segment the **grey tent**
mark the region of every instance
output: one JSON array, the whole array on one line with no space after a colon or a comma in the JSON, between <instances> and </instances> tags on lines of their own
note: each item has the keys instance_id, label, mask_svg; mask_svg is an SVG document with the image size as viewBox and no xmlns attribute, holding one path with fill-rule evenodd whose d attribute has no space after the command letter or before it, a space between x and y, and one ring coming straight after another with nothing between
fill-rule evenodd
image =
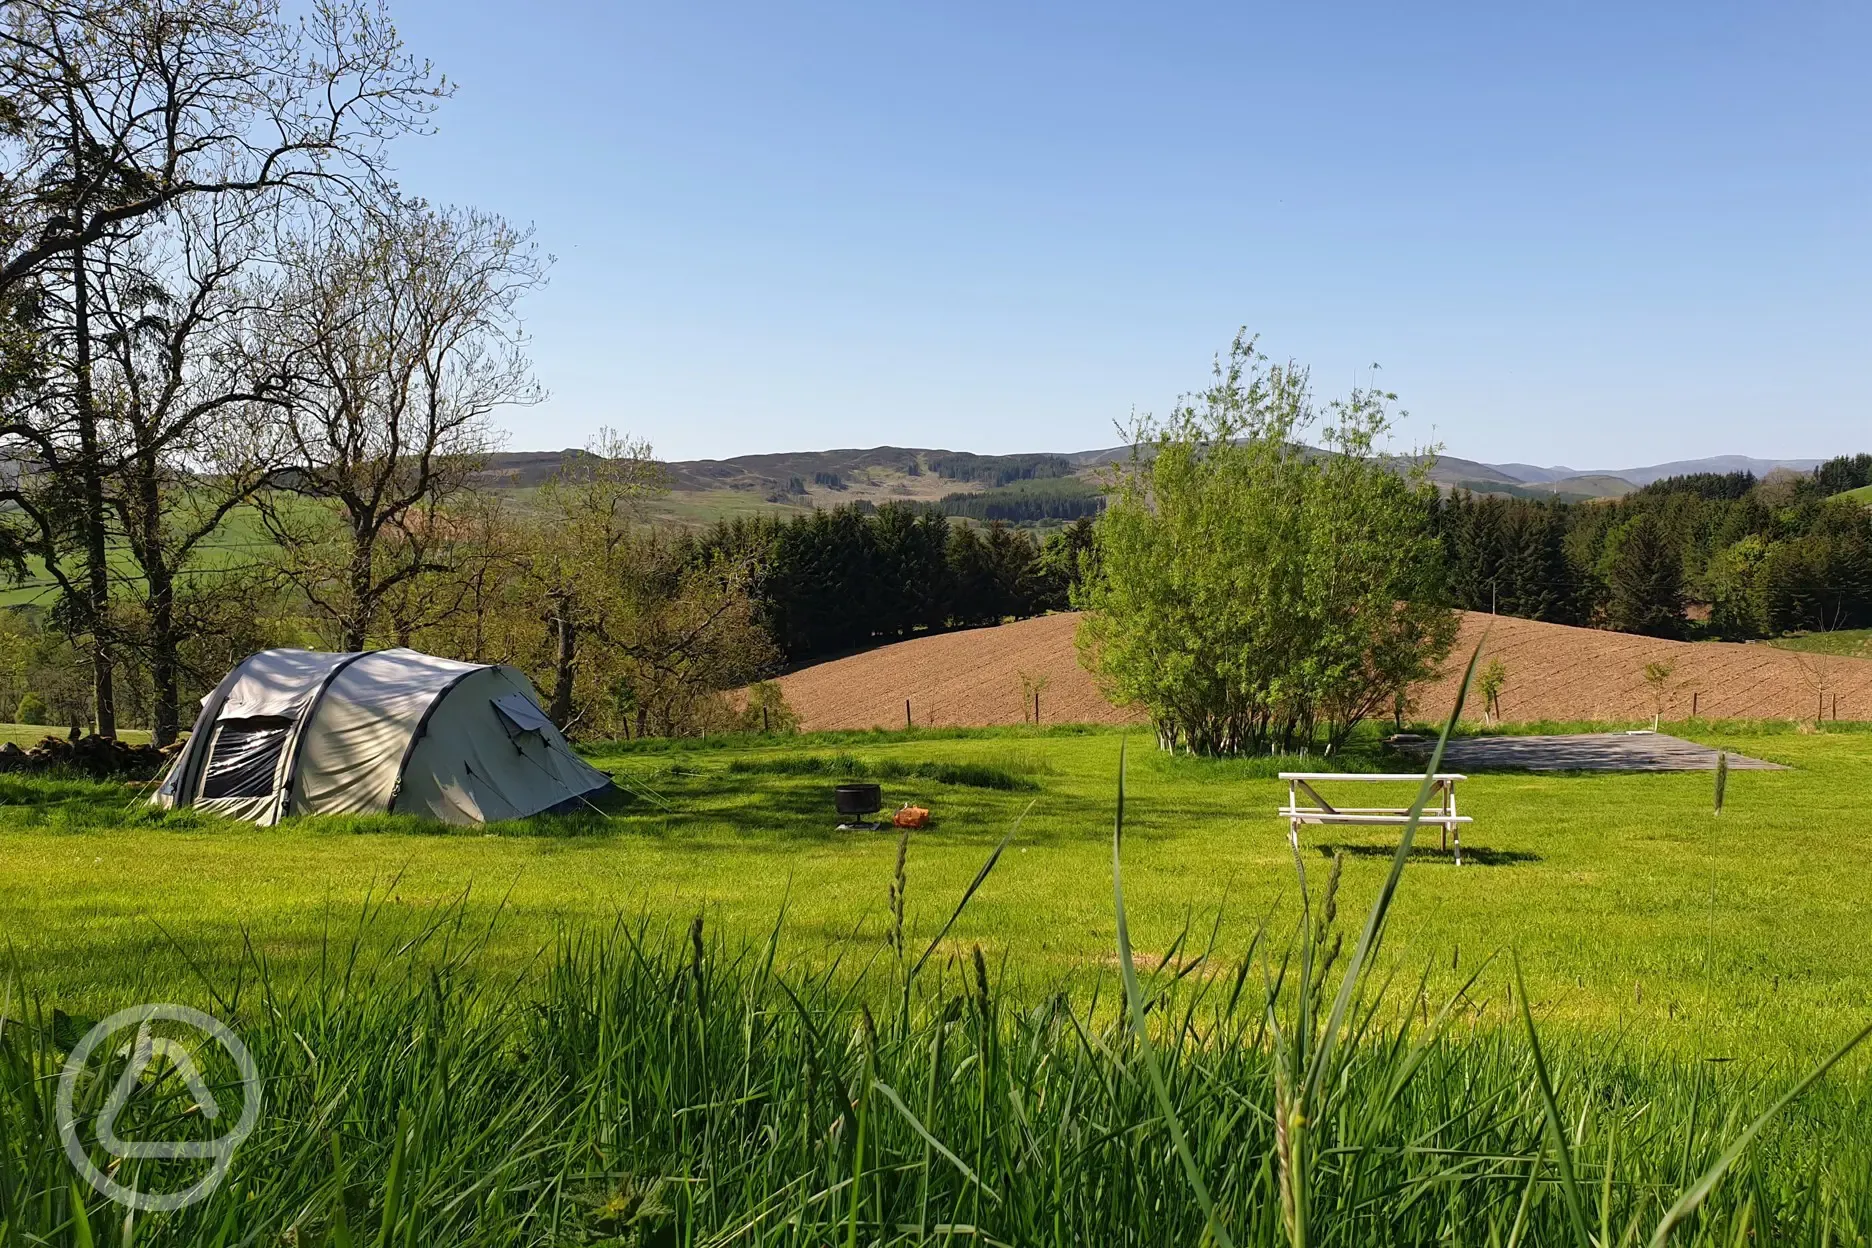
<instances>
[{"instance_id":1,"label":"grey tent","mask_svg":"<svg viewBox=\"0 0 1872 1248\"><path fill-rule=\"evenodd\" d=\"M540 707L529 680L512 667L455 662L404 648L351 654L275 648L254 654L235 667L204 701L193 731L152 801L162 807L191 806L270 826L287 814L397 812L466 825L525 816L572 806L610 785L610 779L578 757Z\"/></svg>"}]
</instances>

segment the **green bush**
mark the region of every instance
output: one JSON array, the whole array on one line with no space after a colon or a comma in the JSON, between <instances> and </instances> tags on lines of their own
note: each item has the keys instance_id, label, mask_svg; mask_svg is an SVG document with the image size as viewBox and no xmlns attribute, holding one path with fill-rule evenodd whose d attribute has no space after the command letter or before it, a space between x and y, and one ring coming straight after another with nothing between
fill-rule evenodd
<instances>
[{"instance_id":1,"label":"green bush","mask_svg":"<svg viewBox=\"0 0 1872 1248\"><path fill-rule=\"evenodd\" d=\"M748 698L735 726L735 731L748 733L792 735L799 731L799 716L786 701L783 690L776 682L757 681L748 686Z\"/></svg>"},{"instance_id":2,"label":"green bush","mask_svg":"<svg viewBox=\"0 0 1872 1248\"><path fill-rule=\"evenodd\" d=\"M15 722L30 725L43 725L50 723L50 709L42 697L35 692L29 691L21 697L16 710Z\"/></svg>"},{"instance_id":3,"label":"green bush","mask_svg":"<svg viewBox=\"0 0 1872 1248\"><path fill-rule=\"evenodd\" d=\"M1318 741L1337 752L1362 720L1392 706L1397 695L1433 674L1455 638L1455 619L1436 603L1440 545L1429 520L1436 496L1421 464L1404 474L1379 447L1391 430L1390 394L1362 388L1318 411L1304 369L1270 364L1245 334L1217 364L1211 388L1184 401L1167 422L1140 421L1132 437L1139 451L1115 479L1110 504L1096 523L1092 572L1072 601L1085 611L1077 637L1082 656L1114 701L1148 710L1162 746L1202 754L1248 754L1309 748Z\"/></svg>"}]
</instances>

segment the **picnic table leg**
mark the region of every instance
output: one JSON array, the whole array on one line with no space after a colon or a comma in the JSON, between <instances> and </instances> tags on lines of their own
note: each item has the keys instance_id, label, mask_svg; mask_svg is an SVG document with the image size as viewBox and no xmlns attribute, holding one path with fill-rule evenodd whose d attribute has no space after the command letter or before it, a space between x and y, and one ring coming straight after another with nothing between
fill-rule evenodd
<instances>
[{"instance_id":1,"label":"picnic table leg","mask_svg":"<svg viewBox=\"0 0 1872 1248\"><path fill-rule=\"evenodd\" d=\"M1295 817L1290 817L1290 843L1297 860L1299 855L1298 838L1299 819ZM1288 809L1293 810L1297 809L1298 782L1289 780L1289 796Z\"/></svg>"},{"instance_id":2,"label":"picnic table leg","mask_svg":"<svg viewBox=\"0 0 1872 1248\"><path fill-rule=\"evenodd\" d=\"M1456 866L1461 867L1460 825L1453 823L1445 824L1446 831L1453 837L1455 849L1454 853ZM1445 782L1446 804L1447 814L1453 819L1457 814L1453 782Z\"/></svg>"},{"instance_id":3,"label":"picnic table leg","mask_svg":"<svg viewBox=\"0 0 1872 1248\"><path fill-rule=\"evenodd\" d=\"M1439 813L1447 814L1450 797L1448 782L1438 781L1435 786L1439 793ZM1449 847L1449 837L1450 829L1448 824L1444 823L1441 827L1441 849L1447 851Z\"/></svg>"}]
</instances>

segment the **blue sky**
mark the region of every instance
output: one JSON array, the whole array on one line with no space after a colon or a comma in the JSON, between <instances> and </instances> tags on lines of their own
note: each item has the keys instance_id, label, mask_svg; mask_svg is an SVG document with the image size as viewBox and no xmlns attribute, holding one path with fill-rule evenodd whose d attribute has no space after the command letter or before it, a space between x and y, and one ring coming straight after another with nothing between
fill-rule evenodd
<instances>
[{"instance_id":1,"label":"blue sky","mask_svg":"<svg viewBox=\"0 0 1872 1248\"><path fill-rule=\"evenodd\" d=\"M1102 447L1132 408L1164 410L1243 324L1273 353L1307 362L1323 396L1345 391L1375 361L1411 416L1402 433L1465 457L1606 468L1726 452L1790 458L1872 449L1866 366L1872 326L1872 7L1862 3L1457 5L539 4L393 0L405 40L460 83L433 137L403 142L396 159L407 190L529 221L557 264L526 312L547 404L505 418L515 450L580 445L599 424L646 436L669 458L887 443L999 452Z\"/></svg>"}]
</instances>

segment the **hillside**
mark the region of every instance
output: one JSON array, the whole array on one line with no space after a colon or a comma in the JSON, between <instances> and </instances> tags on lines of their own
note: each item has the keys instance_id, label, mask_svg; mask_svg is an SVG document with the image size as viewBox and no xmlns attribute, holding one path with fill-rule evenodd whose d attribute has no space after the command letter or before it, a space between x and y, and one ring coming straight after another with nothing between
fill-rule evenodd
<instances>
[{"instance_id":1,"label":"hillside","mask_svg":"<svg viewBox=\"0 0 1872 1248\"><path fill-rule=\"evenodd\" d=\"M727 458L667 462L672 491L658 509L662 518L680 523L705 523L728 516L763 513L789 515L860 501L878 505L892 501L936 502L950 495L979 492L1020 481L1074 478L1090 487L1103 469L1129 456L1128 446L1082 451L987 455L934 448L883 446L745 455ZM1562 467L1486 463L1443 454L1431 469L1430 478L1443 488L1514 497L1574 501L1617 498L1661 477L1696 472L1753 471L1760 475L1776 467L1811 469L1816 460L1761 460L1738 456L1722 456L1642 467L1581 472ZM492 486L522 491L541 484L584 451L500 452L491 456L483 480Z\"/></svg>"},{"instance_id":2,"label":"hillside","mask_svg":"<svg viewBox=\"0 0 1872 1248\"><path fill-rule=\"evenodd\" d=\"M1584 720L1639 722L1653 715L1652 692L1643 679L1647 662L1674 663L1664 715L1685 718L1693 707L1709 718L1812 718L1823 694L1831 716L1835 698L1842 719L1872 719L1872 664L1870 660L1800 653L1766 645L1677 642L1466 612L1447 674L1417 691L1420 716L1447 716L1468 652L1486 636L1482 661L1500 657L1509 674L1499 702L1507 721ZM1078 616L1066 612L994 627L919 638L795 671L779 681L807 730L902 726L906 698L918 726L980 726L1023 723L1022 676L1047 680L1040 696L1042 722L1141 723L1142 716L1111 705L1077 661L1073 638Z\"/></svg>"}]
</instances>

